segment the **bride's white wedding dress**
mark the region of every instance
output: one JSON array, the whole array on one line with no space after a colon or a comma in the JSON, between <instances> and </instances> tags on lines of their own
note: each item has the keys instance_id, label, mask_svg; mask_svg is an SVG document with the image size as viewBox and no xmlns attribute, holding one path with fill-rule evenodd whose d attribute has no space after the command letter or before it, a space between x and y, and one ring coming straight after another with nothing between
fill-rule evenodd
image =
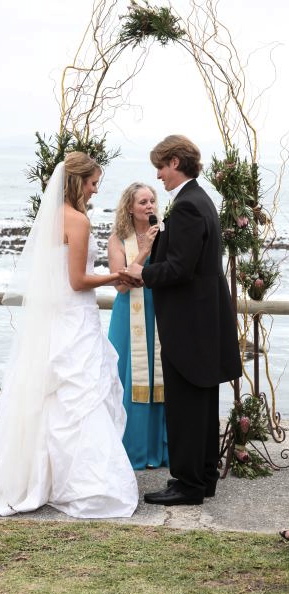
<instances>
[{"instance_id":1,"label":"bride's white wedding dress","mask_svg":"<svg viewBox=\"0 0 289 594\"><path fill-rule=\"evenodd\" d=\"M47 391L41 416L41 431L30 464L29 479L25 493L16 494L16 501L4 501L1 495L1 484L5 482L5 476L1 476L1 451L0 456L0 516L33 510L46 504L77 518L95 518L128 517L132 515L138 503L138 490L135 476L122 443L122 438L125 426L126 416L122 403L123 392L117 370L117 353L102 332L99 313L94 290L84 291L73 291L69 283L67 263L68 247L62 246L65 251L66 273L67 282L65 292L64 308L55 315L52 326L47 386ZM90 236L87 271L92 275L97 248L95 240ZM9 398L9 381L1 397ZM17 425L10 430L18 431ZM5 416L5 407L1 410Z\"/></svg>"}]
</instances>

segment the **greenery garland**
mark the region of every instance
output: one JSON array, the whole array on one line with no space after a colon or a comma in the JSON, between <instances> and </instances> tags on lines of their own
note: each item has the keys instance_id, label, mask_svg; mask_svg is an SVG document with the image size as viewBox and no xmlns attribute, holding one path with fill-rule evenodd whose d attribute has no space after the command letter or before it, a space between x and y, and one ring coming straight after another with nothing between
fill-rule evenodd
<instances>
[{"instance_id":1,"label":"greenery garland","mask_svg":"<svg viewBox=\"0 0 289 594\"><path fill-rule=\"evenodd\" d=\"M279 267L273 260L268 258L268 260L245 261L243 260L239 261L238 265L237 280L243 287L243 289L247 291L250 298L256 300L262 300L266 292L274 285L276 280L280 274Z\"/></svg>"},{"instance_id":2,"label":"greenery garland","mask_svg":"<svg viewBox=\"0 0 289 594\"><path fill-rule=\"evenodd\" d=\"M248 163L247 159L241 160L239 156L239 151L235 146L226 151L225 159L221 160L213 154L211 166L205 171L205 176L222 196L222 203L220 211L220 220L222 235L223 246L224 250L228 249L230 255L235 256L246 253L251 250L258 251L262 243L256 232L256 225L265 223L268 219L260 216L262 207L258 204L258 221L256 215L256 197L260 191L260 179L258 173L257 165Z\"/></svg>"},{"instance_id":3,"label":"greenery garland","mask_svg":"<svg viewBox=\"0 0 289 594\"><path fill-rule=\"evenodd\" d=\"M131 4L128 8L129 14L119 18L125 19L120 34L119 39L121 43L132 43L133 47L137 46L147 37L151 36L162 45L166 45L170 41L176 41L184 37L185 31L181 29L178 23L180 19L172 14L170 8L164 7L159 8L156 6L150 7L149 3L145 0L143 7L139 5L133 0L131 0Z\"/></svg>"},{"instance_id":4,"label":"greenery garland","mask_svg":"<svg viewBox=\"0 0 289 594\"><path fill-rule=\"evenodd\" d=\"M231 464L231 470L233 475L239 478L243 478L254 479L260 477L270 476L272 473L269 468L265 461L254 451L251 449L246 451L247 458L245 462L239 459L236 454L236 450L234 451L233 458Z\"/></svg>"},{"instance_id":5,"label":"greenery garland","mask_svg":"<svg viewBox=\"0 0 289 594\"><path fill-rule=\"evenodd\" d=\"M269 223L270 219L264 211L260 201L260 188L261 182L258 171L257 163L249 164L247 159L241 160L239 156L239 151L235 146L226 151L225 159L221 160L214 155L210 166L205 173L206 177L223 197L219 215L222 235L223 250L228 252L230 256L248 255L249 260L241 259L237 265L237 280L252 300L261 300L268 289L272 287L280 274L278 265L269 258L266 260L259 255L263 242L259 232L258 226L263 226Z\"/></svg>"},{"instance_id":6,"label":"greenery garland","mask_svg":"<svg viewBox=\"0 0 289 594\"><path fill-rule=\"evenodd\" d=\"M265 405L259 397L248 395L248 396L234 403L234 407L230 410L229 421L233 438L232 445L232 454L231 469L233 474L240 478L248 478L252 479L261 476L267 476L272 474L265 460L258 455L254 450L247 447L248 442L257 439L263 441L267 440L268 431L267 428L267 415Z\"/></svg>"}]
</instances>

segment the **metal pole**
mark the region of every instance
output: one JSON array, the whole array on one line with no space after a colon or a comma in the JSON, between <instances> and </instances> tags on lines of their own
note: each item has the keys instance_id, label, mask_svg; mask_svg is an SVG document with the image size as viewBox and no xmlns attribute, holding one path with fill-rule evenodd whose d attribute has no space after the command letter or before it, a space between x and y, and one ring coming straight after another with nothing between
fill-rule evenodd
<instances>
[{"instance_id":1,"label":"metal pole","mask_svg":"<svg viewBox=\"0 0 289 594\"><path fill-rule=\"evenodd\" d=\"M254 396L258 397L260 396L259 381L259 325L260 315L256 314L253 319L254 337Z\"/></svg>"},{"instance_id":2,"label":"metal pole","mask_svg":"<svg viewBox=\"0 0 289 594\"><path fill-rule=\"evenodd\" d=\"M236 323L237 326L237 290L236 267L236 257L231 255L229 259L230 261L230 270L231 290L231 294L232 302ZM234 389L234 400L240 402L240 384L239 377L233 381Z\"/></svg>"}]
</instances>

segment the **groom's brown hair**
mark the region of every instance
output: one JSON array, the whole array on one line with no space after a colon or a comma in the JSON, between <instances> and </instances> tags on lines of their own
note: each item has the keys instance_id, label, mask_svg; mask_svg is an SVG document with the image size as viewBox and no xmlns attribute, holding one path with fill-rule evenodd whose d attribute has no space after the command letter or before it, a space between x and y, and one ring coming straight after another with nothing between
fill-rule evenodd
<instances>
[{"instance_id":1,"label":"groom's brown hair","mask_svg":"<svg viewBox=\"0 0 289 594\"><path fill-rule=\"evenodd\" d=\"M167 137L153 148L150 154L150 158L152 163L156 168L160 168L165 165L169 164L173 157L177 157L179 160L179 164L177 168L179 170L189 177L197 178L202 168L200 149L186 137L182 135L171 135Z\"/></svg>"}]
</instances>

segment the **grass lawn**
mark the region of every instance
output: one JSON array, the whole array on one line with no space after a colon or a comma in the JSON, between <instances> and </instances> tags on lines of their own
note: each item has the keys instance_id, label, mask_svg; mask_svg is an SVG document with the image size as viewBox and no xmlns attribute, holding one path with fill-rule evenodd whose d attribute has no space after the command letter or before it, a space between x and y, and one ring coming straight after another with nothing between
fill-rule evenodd
<instances>
[{"instance_id":1,"label":"grass lawn","mask_svg":"<svg viewBox=\"0 0 289 594\"><path fill-rule=\"evenodd\" d=\"M234 594L252 593L281 594L289 593L289 545L276 536L253 534L198 531L179 531L161 527L150 527L128 526L104 522L37 522L25 520L2 520L0 524L0 594L48 593L59 594L69 593L124 594Z\"/></svg>"}]
</instances>

